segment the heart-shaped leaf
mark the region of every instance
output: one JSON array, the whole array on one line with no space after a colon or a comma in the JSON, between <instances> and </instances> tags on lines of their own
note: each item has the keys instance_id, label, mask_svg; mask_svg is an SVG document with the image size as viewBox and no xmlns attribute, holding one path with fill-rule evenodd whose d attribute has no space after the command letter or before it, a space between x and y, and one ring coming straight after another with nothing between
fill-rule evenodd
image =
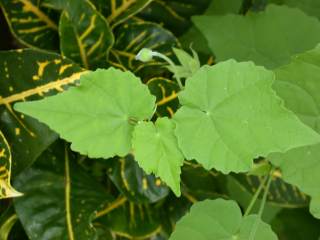
<instances>
[{"instance_id":1,"label":"heart-shaped leaf","mask_svg":"<svg viewBox=\"0 0 320 240\"><path fill-rule=\"evenodd\" d=\"M249 12L246 16L231 14L220 16L198 16L193 18L194 23L206 38L211 49L216 56L218 61L222 61L233 58L239 61L246 61L251 60L258 64L272 69L290 62L290 57L295 54L300 53L313 48L320 42L320 23L317 19L308 16L298 9L292 9L285 6L281 6L269 5L264 12Z\"/></svg>"},{"instance_id":2,"label":"heart-shaped leaf","mask_svg":"<svg viewBox=\"0 0 320 240\"><path fill-rule=\"evenodd\" d=\"M151 95L147 87L141 83L139 78L135 77L132 73L111 68L107 70L98 70L81 76L80 82L80 86L72 88L64 93L38 101L16 104L15 109L38 119L59 133L61 137L72 143L72 149L93 158L109 158L116 155L123 156L127 155L131 149L131 137L135 122L151 118L153 114L155 106L155 97Z\"/></svg>"},{"instance_id":3,"label":"heart-shaped leaf","mask_svg":"<svg viewBox=\"0 0 320 240\"><path fill-rule=\"evenodd\" d=\"M291 112L284 108L282 101L271 88L274 80L274 74L262 67L257 67L252 62L237 63L233 59L210 67L206 66L202 67L193 77L187 80L185 90L179 94L179 99L182 106L173 117L176 123L176 133L180 147L186 158L190 160L195 159L207 169L214 168L225 173L232 171L236 172L247 171L252 167L252 159L261 156L265 156L273 152L283 152L296 147L319 143L320 136L310 128L306 126Z\"/></svg>"},{"instance_id":4,"label":"heart-shaped leaf","mask_svg":"<svg viewBox=\"0 0 320 240\"><path fill-rule=\"evenodd\" d=\"M208 200L194 204L189 213L178 222L175 230L169 239L171 240L199 239L204 240L231 240L235 239L244 240L253 239L274 240L278 239L276 235L272 231L270 226L260 220L257 215L252 215L243 217L241 214L241 210L235 201L218 199L216 200ZM256 234L251 230L257 225Z\"/></svg>"},{"instance_id":5,"label":"heart-shaped leaf","mask_svg":"<svg viewBox=\"0 0 320 240\"><path fill-rule=\"evenodd\" d=\"M295 113L303 122L311 127L320 134L319 122L320 112L319 114L320 98L318 92L320 85L320 46L317 46L314 50L301 54L292 58L292 63L275 70L276 80L274 86L277 92L284 100L287 107ZM288 182L297 186L304 192L312 196L311 205L311 212L320 219L320 190L318 184L319 180L320 163L319 159L320 155L320 144L304 147L291 150L285 154L269 156L270 161L281 169L283 179Z\"/></svg>"}]
</instances>

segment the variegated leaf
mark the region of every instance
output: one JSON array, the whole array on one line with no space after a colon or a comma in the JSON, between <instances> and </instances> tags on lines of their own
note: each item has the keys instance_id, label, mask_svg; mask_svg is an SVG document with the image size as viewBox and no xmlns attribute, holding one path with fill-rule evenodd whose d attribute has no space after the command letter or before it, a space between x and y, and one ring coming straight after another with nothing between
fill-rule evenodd
<instances>
[{"instance_id":1,"label":"variegated leaf","mask_svg":"<svg viewBox=\"0 0 320 240\"><path fill-rule=\"evenodd\" d=\"M269 203L285 208L295 208L304 207L308 206L310 199L308 196L303 193L296 187L283 181L279 172L274 172L274 178L271 183L267 197ZM251 176L240 174L235 176L235 178L249 193L254 194L260 185L263 177Z\"/></svg>"},{"instance_id":2,"label":"variegated leaf","mask_svg":"<svg viewBox=\"0 0 320 240\"><path fill-rule=\"evenodd\" d=\"M123 158L117 158L110 160L108 171L108 175L119 190L123 194L131 201L137 203L151 203L156 202L162 199L168 195L169 191L168 187L158 178L153 175L149 175L144 172L139 166L132 155L129 155Z\"/></svg>"},{"instance_id":3,"label":"variegated leaf","mask_svg":"<svg viewBox=\"0 0 320 240\"><path fill-rule=\"evenodd\" d=\"M50 96L62 91L79 79L82 69L71 61L56 54L49 53L28 49L24 50L19 50L0 52L0 79L1 83L0 94L0 127L7 139L11 147L13 158L13 170L16 174L32 163L40 154L44 150L57 138L57 135L50 130L44 125L29 117L14 111L12 107L14 103L19 101L40 99L46 96Z\"/></svg>"},{"instance_id":4,"label":"variegated leaf","mask_svg":"<svg viewBox=\"0 0 320 240\"><path fill-rule=\"evenodd\" d=\"M162 60L156 59L153 61L145 63L135 60L135 57L142 48L148 48L161 53L169 57L173 56L172 47L180 46L176 37L170 32L161 27L160 25L135 19L130 19L115 29L115 37L116 41L113 48L110 53L109 63L114 66L126 70L130 70L140 77L145 81L150 78L163 75L165 73L169 72L161 66L165 65Z\"/></svg>"},{"instance_id":5,"label":"variegated leaf","mask_svg":"<svg viewBox=\"0 0 320 240\"><path fill-rule=\"evenodd\" d=\"M56 50L58 49L58 27L54 20L55 13L51 10L39 6L39 1L35 0L0 0L1 5L5 16L9 25L11 31L16 38L24 45L43 49Z\"/></svg>"},{"instance_id":6,"label":"variegated leaf","mask_svg":"<svg viewBox=\"0 0 320 240\"><path fill-rule=\"evenodd\" d=\"M102 224L108 226L114 234L119 237L125 237L125 239L148 239L154 236L160 232L162 228L161 223L168 219L163 218L162 214L163 210L163 205L161 202L157 204L136 204L132 202L128 201L123 197L119 197L115 202L107 205L103 210L98 212L97 215L98 216L97 223Z\"/></svg>"},{"instance_id":7,"label":"variegated leaf","mask_svg":"<svg viewBox=\"0 0 320 240\"><path fill-rule=\"evenodd\" d=\"M71 0L61 15L59 26L60 40L60 47L63 55L79 63L84 67L88 69L95 69L99 67L105 67L107 63L107 59L108 53L114 41L113 35L106 20L95 8L89 0L79 1Z\"/></svg>"},{"instance_id":8,"label":"variegated leaf","mask_svg":"<svg viewBox=\"0 0 320 240\"><path fill-rule=\"evenodd\" d=\"M14 182L14 186L26 194L22 197L14 199L14 206L17 214L29 238L35 240L47 240L51 239L68 240L96 240L98 234L92 222L96 215L96 211L102 207L108 202L112 201L113 197L106 192L103 186L97 182L80 167L76 163L75 155L70 151L64 142L58 141L51 146L42 154L34 165L26 170L17 177Z\"/></svg>"},{"instance_id":9,"label":"variegated leaf","mask_svg":"<svg viewBox=\"0 0 320 240\"><path fill-rule=\"evenodd\" d=\"M186 31L191 25L190 18L191 16L200 14L204 12L208 6L211 1L209 0L154 0L151 4L146 7L138 16L144 19L149 21L153 21L161 24L166 28L179 35Z\"/></svg>"},{"instance_id":10,"label":"variegated leaf","mask_svg":"<svg viewBox=\"0 0 320 240\"><path fill-rule=\"evenodd\" d=\"M158 117L169 116L167 117L172 117L174 113L178 109L179 105L179 102L177 97L177 93L178 93L180 89L177 83L171 80L165 78L159 77L158 77L150 79L147 83L147 84L151 93L156 96L157 100L156 105L157 103L157 108L156 113Z\"/></svg>"},{"instance_id":11,"label":"variegated leaf","mask_svg":"<svg viewBox=\"0 0 320 240\"><path fill-rule=\"evenodd\" d=\"M123 22L129 18L145 8L146 6L152 2L152 0L111 0L106 3L102 0L94 0L99 4L100 1L100 7L102 5L106 5L106 11L105 16L106 14L108 22L113 26L113 27Z\"/></svg>"},{"instance_id":12,"label":"variegated leaf","mask_svg":"<svg viewBox=\"0 0 320 240\"><path fill-rule=\"evenodd\" d=\"M0 199L6 198L17 197L21 196L22 194L17 191L11 186L11 181L10 183L11 177L11 170L12 158L11 154L10 147L5 137L1 131L0 132Z\"/></svg>"}]
</instances>

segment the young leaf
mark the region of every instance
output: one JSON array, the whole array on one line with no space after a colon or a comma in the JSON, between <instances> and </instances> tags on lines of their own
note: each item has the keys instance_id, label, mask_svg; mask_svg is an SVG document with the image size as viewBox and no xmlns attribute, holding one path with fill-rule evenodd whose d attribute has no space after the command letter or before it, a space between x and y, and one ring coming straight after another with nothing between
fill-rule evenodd
<instances>
[{"instance_id":1,"label":"young leaf","mask_svg":"<svg viewBox=\"0 0 320 240\"><path fill-rule=\"evenodd\" d=\"M270 69L280 66L289 62L292 55L314 48L320 40L320 23L317 19L308 16L298 9L292 9L285 6L281 6L269 5L265 11L256 13L250 12L245 16L230 14L222 16L199 16L192 18L195 24L206 38L212 51L216 56L218 61L222 61L233 58L239 61L245 61L252 60L258 65L262 65Z\"/></svg>"},{"instance_id":2,"label":"young leaf","mask_svg":"<svg viewBox=\"0 0 320 240\"><path fill-rule=\"evenodd\" d=\"M174 134L174 123L167 118L158 118L155 124L148 122L139 123L135 128L133 135L133 148L136 159L141 167L148 173L154 173L162 179L174 192L178 196L180 196L180 176L181 170L180 168L183 164L184 158L178 147L177 140Z\"/></svg>"},{"instance_id":3,"label":"young leaf","mask_svg":"<svg viewBox=\"0 0 320 240\"><path fill-rule=\"evenodd\" d=\"M319 114L320 102L319 90L320 86L320 45L313 50L294 57L291 63L276 70L276 80L274 86L277 92L284 100L287 107L291 110L306 124L311 127L320 134L319 123L320 112ZM319 160L320 156L320 144L298 148L281 155L273 155L268 158L273 164L280 167L283 179L288 182L297 186L304 192L312 196L311 205L311 211L316 217L320 218L320 199L319 178L320 164Z\"/></svg>"},{"instance_id":4,"label":"young leaf","mask_svg":"<svg viewBox=\"0 0 320 240\"><path fill-rule=\"evenodd\" d=\"M318 143L320 136L310 128L301 123L295 115L284 107L282 101L271 88L274 80L274 74L262 67L257 67L252 62L238 63L234 60L230 60L211 67L207 66L202 67L195 75L186 82L185 90L178 95L182 106L173 117L177 125L175 131L181 149L187 159L195 159L207 169L214 168L225 173L232 171L236 172L247 171L252 167L252 159L261 156L265 156L273 152L283 152L296 147Z\"/></svg>"},{"instance_id":5,"label":"young leaf","mask_svg":"<svg viewBox=\"0 0 320 240\"><path fill-rule=\"evenodd\" d=\"M198 239L204 240L221 239L235 239L244 240L253 239L274 240L278 239L271 229L271 227L265 223L256 215L252 215L244 217L241 215L241 211L236 202L228 200L219 199L215 200L208 200L194 204L189 213L180 220L177 224L176 229L171 236L169 240L175 240ZM256 233L252 235L252 228L258 223L258 227Z\"/></svg>"},{"instance_id":6,"label":"young leaf","mask_svg":"<svg viewBox=\"0 0 320 240\"><path fill-rule=\"evenodd\" d=\"M173 73L175 77L184 78L188 78L192 76L195 72L199 70L201 65L200 64L199 58L196 52L191 48L191 50L193 54L193 56L189 55L188 53L181 49L176 48L172 48L181 65L179 66L175 65L175 66L168 65L170 66L166 66L167 69Z\"/></svg>"},{"instance_id":7,"label":"young leaf","mask_svg":"<svg viewBox=\"0 0 320 240\"><path fill-rule=\"evenodd\" d=\"M61 135L61 137L72 143L72 149L93 158L108 158L117 155L124 156L130 152L131 146L131 137L135 122L142 120L151 118L153 114L155 105L155 98L150 93L147 87L141 83L139 79L129 72L124 72L111 68L107 70L98 70L81 76L79 87L74 87L64 93L38 101L16 104L15 109L38 119L46 124Z\"/></svg>"}]
</instances>

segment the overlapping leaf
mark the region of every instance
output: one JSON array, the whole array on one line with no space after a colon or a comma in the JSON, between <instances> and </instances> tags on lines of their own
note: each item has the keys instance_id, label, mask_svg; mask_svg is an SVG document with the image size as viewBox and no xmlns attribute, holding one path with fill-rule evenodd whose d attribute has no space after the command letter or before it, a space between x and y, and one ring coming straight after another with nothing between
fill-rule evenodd
<instances>
[{"instance_id":1,"label":"overlapping leaf","mask_svg":"<svg viewBox=\"0 0 320 240\"><path fill-rule=\"evenodd\" d=\"M102 67L106 66L106 62L109 51L114 42L113 35L106 20L94 7L89 1L85 1L69 0L69 3L61 15L59 26L60 40L60 46L62 54L79 63L86 68L90 68L94 69L98 67Z\"/></svg>"},{"instance_id":2,"label":"overlapping leaf","mask_svg":"<svg viewBox=\"0 0 320 240\"><path fill-rule=\"evenodd\" d=\"M152 122L142 122L137 125L134 130L132 143L135 157L141 167L148 173L153 173L161 178L174 192L178 196L180 196L180 178L181 168L184 158L178 146L177 140L174 134L174 130L175 126L173 122L167 118L158 118L154 125Z\"/></svg>"},{"instance_id":3,"label":"overlapping leaf","mask_svg":"<svg viewBox=\"0 0 320 240\"><path fill-rule=\"evenodd\" d=\"M192 47L199 53L208 54L211 52L208 46L208 42L198 29L194 26L192 26L187 32L182 35L179 39L182 45L186 48L188 48L192 43ZM214 0L216 1L211 1L211 2L207 9L202 15L222 15L231 13L238 14L240 10L242 4L242 0Z\"/></svg>"},{"instance_id":4,"label":"overlapping leaf","mask_svg":"<svg viewBox=\"0 0 320 240\"><path fill-rule=\"evenodd\" d=\"M164 62L158 59L147 63L143 63L140 61L135 60L135 57L141 49L148 48L161 53L169 57L173 55L172 47L180 45L177 39L174 35L157 24L153 23L130 19L115 29L115 43L110 55L110 64L118 68L130 70L140 77L145 81L151 78L162 76L167 70L161 67Z\"/></svg>"},{"instance_id":5,"label":"overlapping leaf","mask_svg":"<svg viewBox=\"0 0 320 240\"><path fill-rule=\"evenodd\" d=\"M113 182L124 196L132 202L139 203L151 203L156 202L166 197L169 193L169 189L161 180L157 178L153 175L149 175L144 172L138 165L136 161L134 160L134 156L131 154L123 158L117 158L109 160L108 175Z\"/></svg>"},{"instance_id":6,"label":"overlapping leaf","mask_svg":"<svg viewBox=\"0 0 320 240\"><path fill-rule=\"evenodd\" d=\"M208 200L194 204L189 213L177 223L176 229L170 238L170 240L200 239L204 240L219 239L238 239L242 240L253 239L274 240L278 239L271 229L271 227L265 223L256 215L252 215L243 217L241 214L241 210L235 202L219 199L217 200ZM256 224L257 229L256 233L252 233L252 230Z\"/></svg>"},{"instance_id":7,"label":"overlapping leaf","mask_svg":"<svg viewBox=\"0 0 320 240\"><path fill-rule=\"evenodd\" d=\"M105 14L107 17L108 22L115 26L121 23L130 17L144 9L146 6L152 2L152 0L111 0L106 3L105 3L100 4L102 8L105 4L106 5L107 11ZM99 3L100 0L94 0Z\"/></svg>"},{"instance_id":8,"label":"overlapping leaf","mask_svg":"<svg viewBox=\"0 0 320 240\"><path fill-rule=\"evenodd\" d=\"M156 113L158 117L166 116L171 117L172 117L174 113L178 109L179 105L178 97L177 93L178 93L180 89L177 83L169 79L168 79L161 77L151 78L147 83L148 87L151 93L156 96L157 102L157 108Z\"/></svg>"},{"instance_id":9,"label":"overlapping leaf","mask_svg":"<svg viewBox=\"0 0 320 240\"><path fill-rule=\"evenodd\" d=\"M320 16L320 2L317 0L268 0L269 3L282 4L284 4L290 7L294 8L298 8L304 11L308 15L317 17L319 20Z\"/></svg>"},{"instance_id":10,"label":"overlapping leaf","mask_svg":"<svg viewBox=\"0 0 320 240\"><path fill-rule=\"evenodd\" d=\"M96 211L107 203L112 201L112 197L107 194L104 188L74 163L75 159L65 148L63 143L58 142L45 151L34 165L18 176L14 183L17 188L25 193L24 197L19 198L14 201L15 210L27 233L29 238L37 240L56 239L73 239L90 240L97 239L97 234L91 220L95 217Z\"/></svg>"},{"instance_id":11,"label":"overlapping leaf","mask_svg":"<svg viewBox=\"0 0 320 240\"><path fill-rule=\"evenodd\" d=\"M313 50L292 58L292 62L286 66L280 68L275 71L276 75L275 88L277 92L284 100L287 107L296 113L303 122L311 127L319 133L320 100L318 92L320 85L320 63L320 45ZM318 184L318 179L320 168L320 152L319 143L317 145L294 149L283 155L272 156L270 159L275 165L279 166L282 172L282 176L284 180L299 187L304 192L312 196L311 211L315 216L320 217L320 192Z\"/></svg>"},{"instance_id":12,"label":"overlapping leaf","mask_svg":"<svg viewBox=\"0 0 320 240\"><path fill-rule=\"evenodd\" d=\"M274 178L271 182L268 193L267 197L267 201L275 206L286 208L299 208L308 206L310 199L307 195L301 192L296 186L288 184L281 179L281 177L274 173ZM243 175L245 174L240 174L235 176L235 178L242 187L247 191L252 194L254 194L260 185L262 181L262 177Z\"/></svg>"},{"instance_id":13,"label":"overlapping leaf","mask_svg":"<svg viewBox=\"0 0 320 240\"><path fill-rule=\"evenodd\" d=\"M5 137L1 131L0 132L0 199L6 198L17 197L21 196L22 194L15 190L11 185L11 172L12 158L10 148Z\"/></svg>"},{"instance_id":14,"label":"overlapping leaf","mask_svg":"<svg viewBox=\"0 0 320 240\"><path fill-rule=\"evenodd\" d=\"M56 23L53 19L55 13L50 10L40 7L39 1L35 0L18 0L14 1L2 0L0 2L8 23L12 32L23 45L46 49L53 50L58 49L58 27Z\"/></svg>"},{"instance_id":15,"label":"overlapping leaf","mask_svg":"<svg viewBox=\"0 0 320 240\"><path fill-rule=\"evenodd\" d=\"M164 220L161 216L162 210L161 208L162 204L159 205L155 204L146 205L148 204L136 204L128 201L123 204L113 209L104 216L98 218L96 221L101 224L108 226L114 234L121 239L122 236L126 239L148 239L160 232L161 228L161 224Z\"/></svg>"},{"instance_id":16,"label":"overlapping leaf","mask_svg":"<svg viewBox=\"0 0 320 240\"><path fill-rule=\"evenodd\" d=\"M208 6L211 0L156 0L146 7L138 16L146 20L161 23L165 26L164 27L179 35L185 31L191 25L190 18L192 15L201 14Z\"/></svg>"},{"instance_id":17,"label":"overlapping leaf","mask_svg":"<svg viewBox=\"0 0 320 240\"><path fill-rule=\"evenodd\" d=\"M108 158L116 155L123 156L127 155L131 149L131 136L135 123L142 120L151 118L153 114L155 105L155 98L149 92L146 86L141 83L139 78L135 77L132 73L111 68L107 70L98 70L94 72L83 75L80 80L80 86L71 89L61 94L38 101L16 104L15 109L32 116L47 124L51 128L59 133L61 137L71 142L72 149L93 158Z\"/></svg>"},{"instance_id":18,"label":"overlapping leaf","mask_svg":"<svg viewBox=\"0 0 320 240\"><path fill-rule=\"evenodd\" d=\"M8 141L12 150L13 164L13 172L17 173L32 163L58 136L42 124L22 114L18 114L12 109L12 105L16 102L26 100L32 100L41 99L46 96L50 96L62 91L79 79L82 69L71 61L58 55L29 49L24 50L17 50L2 52L0 54L0 77L1 81L0 94L0 127Z\"/></svg>"},{"instance_id":19,"label":"overlapping leaf","mask_svg":"<svg viewBox=\"0 0 320 240\"><path fill-rule=\"evenodd\" d=\"M265 11L256 13L250 12L245 16L235 15L231 14L223 16L198 16L193 18L194 23L206 38L210 48L216 56L217 60L221 61L234 58L239 61L246 61L250 60L254 61L257 65L261 65L271 69L280 66L289 62L292 55L314 48L320 40L320 23L317 19L308 16L298 9L292 9L285 6L281 6L269 5Z\"/></svg>"},{"instance_id":20,"label":"overlapping leaf","mask_svg":"<svg viewBox=\"0 0 320 240\"><path fill-rule=\"evenodd\" d=\"M273 152L283 152L296 147L319 143L319 135L301 122L293 113L284 108L282 100L276 96L271 87L274 80L274 74L262 67L257 67L252 62L238 63L233 60L229 60L211 67L207 66L202 67L195 75L186 82L185 90L180 93L179 98L182 106L175 115L176 128L175 132L178 139L179 145L186 158L190 160L195 159L207 169L214 168L225 173L232 171L236 172L247 171L252 167L252 159L261 156L265 156Z\"/></svg>"}]
</instances>

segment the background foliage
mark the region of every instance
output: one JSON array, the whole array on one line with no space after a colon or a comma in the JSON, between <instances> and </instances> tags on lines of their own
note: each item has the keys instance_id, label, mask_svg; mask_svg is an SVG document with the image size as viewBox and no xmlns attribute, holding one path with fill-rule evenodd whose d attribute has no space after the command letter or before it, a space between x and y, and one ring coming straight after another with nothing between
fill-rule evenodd
<instances>
[{"instance_id":1,"label":"background foliage","mask_svg":"<svg viewBox=\"0 0 320 240\"><path fill-rule=\"evenodd\" d=\"M130 0L0 0L1 11L0 26L0 158L0 225L0 239L148 239L157 240L168 239L176 223L188 210L192 204L200 200L222 198L236 200L244 210L263 179L259 176L233 173L228 175L212 170L206 170L200 165L193 162L185 162L181 175L181 197L177 198L160 179L143 171L130 154L122 158L94 159L71 151L69 144L58 138L57 134L41 123L13 110L13 104L20 101L41 99L64 91L75 84L84 71L112 67L131 71L142 80L156 97L157 107L156 115L171 117L180 104L176 94L180 88L161 60L144 63L135 60L136 54L143 48L151 48L177 61L174 56L173 47L189 49L190 43L199 54L202 63L211 65L224 59L251 60L270 69L276 69L277 82L274 87L287 104L304 122L317 131L318 111L303 112L301 106L307 106L299 98L292 102L287 100L290 93L286 83L288 69L298 69L298 61L305 63L300 71L300 75L289 76L313 97L317 109L319 102L316 92L320 52L319 47L304 54L320 42L320 3L316 0ZM267 198L268 200L263 220L270 224L280 239L320 239L320 222L309 213L310 194L312 198L313 215L319 216L318 204L320 200L317 179L301 181L306 174L317 174L319 167L315 162L312 173L307 169L296 174L296 169L285 165L283 173L275 172ZM283 156L294 160L297 165L304 150L298 149ZM310 149L309 162L313 164L317 158L319 145ZM305 85L298 81L311 71L310 82L314 85ZM273 156L272 163L279 162L278 156ZM234 209L235 213L241 218L240 209ZM94 144L95 139L87 139L89 143ZM24 197L6 198L20 195L20 191ZM257 163L265 160L256 158ZM293 54L300 54L292 60ZM228 205L227 201L218 203ZM284 31L287 38L282 38Z\"/></svg>"}]
</instances>

